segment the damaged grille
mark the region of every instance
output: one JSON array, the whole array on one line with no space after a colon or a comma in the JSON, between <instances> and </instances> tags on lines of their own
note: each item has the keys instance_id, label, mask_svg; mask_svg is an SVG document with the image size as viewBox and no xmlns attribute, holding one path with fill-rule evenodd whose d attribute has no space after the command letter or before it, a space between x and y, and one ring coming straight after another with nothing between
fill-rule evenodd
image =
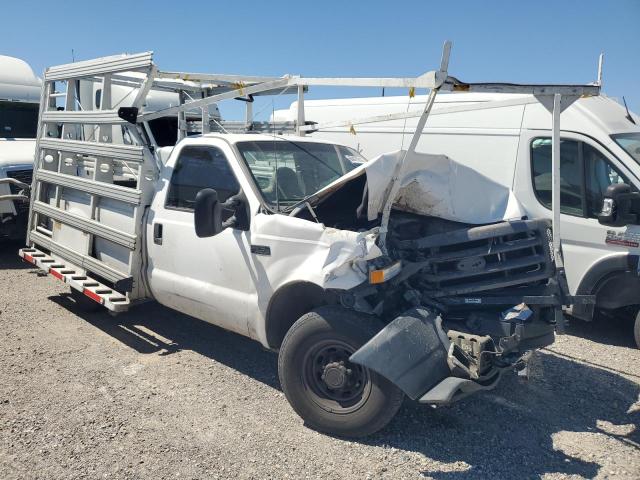
<instances>
[{"instance_id":1,"label":"damaged grille","mask_svg":"<svg viewBox=\"0 0 640 480\"><path fill-rule=\"evenodd\" d=\"M546 280L554 274L554 264L549 246L550 230L550 222L543 220L521 220L452 231L411 240L401 240L398 245L405 254L411 252L411 260L420 265L419 276L423 293L431 297L446 297L531 284Z\"/></svg>"},{"instance_id":2,"label":"damaged grille","mask_svg":"<svg viewBox=\"0 0 640 480\"><path fill-rule=\"evenodd\" d=\"M32 175L33 171L30 169L26 169L24 170L11 170L6 172L7 177L15 179L28 185L30 185L32 181ZM18 201L14 201L14 206L16 210L17 216L28 215L29 206L29 202ZM18 194L21 189L17 186L13 184L9 184L11 194Z\"/></svg>"}]
</instances>

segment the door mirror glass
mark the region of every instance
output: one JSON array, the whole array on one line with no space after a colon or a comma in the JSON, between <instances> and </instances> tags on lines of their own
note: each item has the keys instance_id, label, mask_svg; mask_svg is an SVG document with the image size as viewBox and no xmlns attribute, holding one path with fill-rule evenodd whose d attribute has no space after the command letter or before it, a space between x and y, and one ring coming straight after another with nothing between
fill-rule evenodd
<instances>
[{"instance_id":1,"label":"door mirror glass","mask_svg":"<svg viewBox=\"0 0 640 480\"><path fill-rule=\"evenodd\" d=\"M194 209L194 220L196 235L201 238L214 236L223 231L222 210L222 206L219 201L217 192L213 189L207 188L199 191L196 195Z\"/></svg>"},{"instance_id":2,"label":"door mirror glass","mask_svg":"<svg viewBox=\"0 0 640 480\"><path fill-rule=\"evenodd\" d=\"M631 224L638 224L638 215L632 212L634 203L640 199L640 194L636 192L632 192L630 186L624 183L613 184L608 186L603 200L602 209L598 217L599 223L606 226L621 227Z\"/></svg>"}]
</instances>

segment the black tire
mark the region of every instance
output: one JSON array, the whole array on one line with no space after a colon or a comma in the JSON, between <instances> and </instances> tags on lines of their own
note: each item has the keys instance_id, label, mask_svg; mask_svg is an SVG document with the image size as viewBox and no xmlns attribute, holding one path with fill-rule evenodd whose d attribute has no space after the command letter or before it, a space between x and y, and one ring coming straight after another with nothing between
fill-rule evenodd
<instances>
[{"instance_id":1,"label":"black tire","mask_svg":"<svg viewBox=\"0 0 640 480\"><path fill-rule=\"evenodd\" d=\"M344 360L376 334L383 327L376 319L338 307L328 306L319 308L302 316L290 329L284 339L279 352L278 369L280 382L286 397L293 408L310 428L337 436L362 437L382 429L394 417L401 405L404 397L403 392L383 377L367 369Z\"/></svg>"},{"instance_id":2,"label":"black tire","mask_svg":"<svg viewBox=\"0 0 640 480\"><path fill-rule=\"evenodd\" d=\"M76 304L79 310L83 312L89 313L96 312L102 309L102 305L92 300L85 295L81 292L71 287L71 296Z\"/></svg>"},{"instance_id":3,"label":"black tire","mask_svg":"<svg viewBox=\"0 0 640 480\"><path fill-rule=\"evenodd\" d=\"M636 344L637 347L640 348L640 309L637 314L636 313L634 328L634 336Z\"/></svg>"}]
</instances>

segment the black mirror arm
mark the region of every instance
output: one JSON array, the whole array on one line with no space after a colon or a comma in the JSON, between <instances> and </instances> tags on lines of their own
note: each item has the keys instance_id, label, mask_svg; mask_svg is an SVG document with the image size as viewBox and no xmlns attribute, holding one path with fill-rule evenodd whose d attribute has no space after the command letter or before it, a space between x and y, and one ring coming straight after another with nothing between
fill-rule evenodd
<instances>
[{"instance_id":1,"label":"black mirror arm","mask_svg":"<svg viewBox=\"0 0 640 480\"><path fill-rule=\"evenodd\" d=\"M232 216L222 223L222 229L231 228L235 227L237 220L235 213L233 216Z\"/></svg>"},{"instance_id":2,"label":"black mirror arm","mask_svg":"<svg viewBox=\"0 0 640 480\"><path fill-rule=\"evenodd\" d=\"M241 194L239 193L237 194L232 196L228 198L225 202L221 204L222 207L228 209L234 209L238 207L242 202Z\"/></svg>"},{"instance_id":3,"label":"black mirror arm","mask_svg":"<svg viewBox=\"0 0 640 480\"><path fill-rule=\"evenodd\" d=\"M243 194L239 193L230 197L223 203L221 204L221 208L230 210L234 212L232 216L222 223L222 229L231 228L235 228L237 224L238 220L237 209L243 205L242 196Z\"/></svg>"}]
</instances>

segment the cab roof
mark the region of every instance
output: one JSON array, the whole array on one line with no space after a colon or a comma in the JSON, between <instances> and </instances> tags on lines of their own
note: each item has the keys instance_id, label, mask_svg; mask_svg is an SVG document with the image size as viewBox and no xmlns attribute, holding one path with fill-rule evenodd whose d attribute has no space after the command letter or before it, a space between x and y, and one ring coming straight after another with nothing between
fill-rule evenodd
<instances>
[{"instance_id":1,"label":"cab roof","mask_svg":"<svg viewBox=\"0 0 640 480\"><path fill-rule=\"evenodd\" d=\"M335 142L307 136L301 136L290 134L282 134L282 135L262 133L222 133L217 132L213 133L208 133L203 135L203 138L219 138L233 144L240 142L265 141L289 142L293 141L298 143L303 142L336 145L343 146L342 144Z\"/></svg>"}]
</instances>

